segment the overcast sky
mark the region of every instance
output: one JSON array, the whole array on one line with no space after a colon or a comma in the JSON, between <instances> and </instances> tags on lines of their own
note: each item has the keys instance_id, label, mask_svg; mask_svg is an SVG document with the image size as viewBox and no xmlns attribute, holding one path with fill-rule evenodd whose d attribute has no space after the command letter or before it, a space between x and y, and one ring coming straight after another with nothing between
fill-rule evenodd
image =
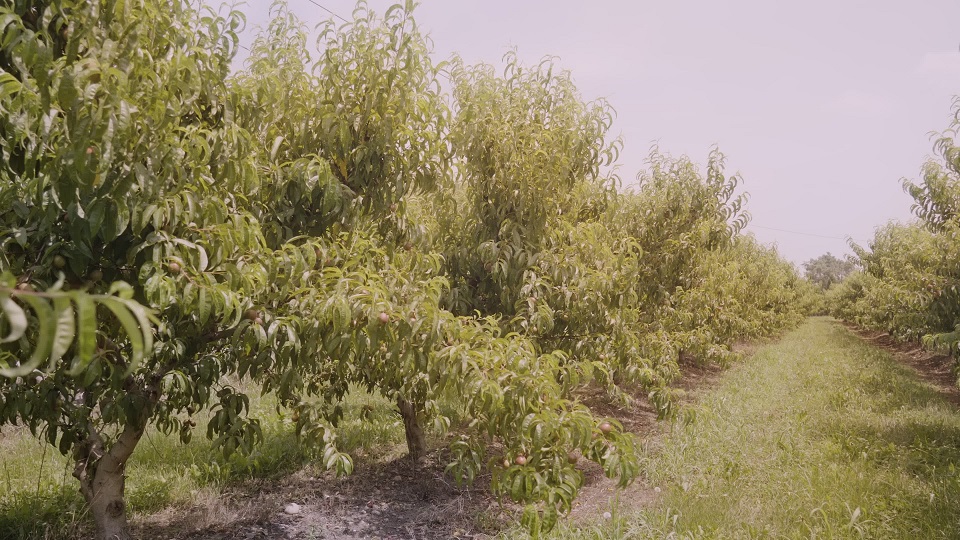
<instances>
[{"instance_id":1,"label":"overcast sky","mask_svg":"<svg viewBox=\"0 0 960 540\"><path fill-rule=\"evenodd\" d=\"M784 256L797 264L829 251L836 255L849 253L845 237L864 243L871 238L874 229L892 219L910 220L910 199L902 192L900 178L916 178L924 161L932 156L931 133L949 128L953 96L960 93L960 6L959 1L809 1L802 2L738 1L474 1L424 0L415 13L419 26L432 37L437 60L458 52L466 62L499 64L504 53L514 47L528 65L547 55L558 56L560 66L570 70L585 99L607 98L618 113L612 133L622 135L625 145L619 168L625 184L632 182L654 143L672 155L687 155L702 164L714 143L727 155L728 171L742 173L753 220L749 228L762 243L775 243ZM249 46L255 27L266 26L270 2L251 0L242 8L249 22L242 44ZM310 28L331 15L309 0L289 0L289 6ZM356 3L350 0L316 0L320 5L348 19ZM381 13L394 1L370 0L370 7Z\"/></svg>"}]
</instances>

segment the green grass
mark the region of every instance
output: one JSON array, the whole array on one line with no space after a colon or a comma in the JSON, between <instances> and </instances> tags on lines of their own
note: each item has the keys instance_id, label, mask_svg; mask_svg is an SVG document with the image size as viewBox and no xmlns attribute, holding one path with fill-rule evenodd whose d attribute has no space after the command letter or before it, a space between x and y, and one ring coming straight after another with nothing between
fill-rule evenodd
<instances>
[{"instance_id":1,"label":"green grass","mask_svg":"<svg viewBox=\"0 0 960 540\"><path fill-rule=\"evenodd\" d=\"M777 343L760 348L751 357L726 372L715 389L682 410L661 441L643 455L647 482L663 491L655 504L638 512L626 501L609 509L613 517L585 525L560 524L553 538L960 538L960 414L887 354L868 346L829 319L815 318ZM248 480L275 479L312 465L310 452L296 443L290 418L269 395L251 399L252 415L261 420L266 441L251 455L223 459L203 436L204 420L188 446L152 430L141 443L128 468L127 498L133 515L145 515L170 507L186 506ZM89 523L67 460L26 433L6 427L0 437L0 538L71 540L89 535ZM403 453L403 429L390 401L356 390L344 401L345 416L339 428L341 446L361 462L387 460Z\"/></svg>"},{"instance_id":2,"label":"green grass","mask_svg":"<svg viewBox=\"0 0 960 540\"><path fill-rule=\"evenodd\" d=\"M127 468L126 496L131 516L149 514L173 506L188 506L205 497L217 498L223 489L249 480L274 479L314 465L310 449L298 444L289 412L278 408L272 395L260 396L254 387L245 388L251 397L251 416L261 421L265 441L249 455L236 454L225 460L204 436L208 416L197 415L198 426L190 444L181 444L177 435L167 436L151 428L140 443ZM6 426L0 436L0 539L19 539L71 540L88 536L90 524L77 483L71 475L73 464L53 448L35 439L25 430ZM392 403L380 396L355 389L343 401L344 417L338 426L339 446L360 462L400 455L404 438L402 425Z\"/></svg>"},{"instance_id":3,"label":"green grass","mask_svg":"<svg viewBox=\"0 0 960 540\"><path fill-rule=\"evenodd\" d=\"M646 473L649 483L664 490L657 502L639 513L625 515L613 508L613 517L584 528L565 523L554 534L554 538L960 538L960 414L931 388L884 352L867 345L830 319L814 318L776 344L764 347L724 375L718 387L684 411L669 429L662 447L646 456Z\"/></svg>"}]
</instances>

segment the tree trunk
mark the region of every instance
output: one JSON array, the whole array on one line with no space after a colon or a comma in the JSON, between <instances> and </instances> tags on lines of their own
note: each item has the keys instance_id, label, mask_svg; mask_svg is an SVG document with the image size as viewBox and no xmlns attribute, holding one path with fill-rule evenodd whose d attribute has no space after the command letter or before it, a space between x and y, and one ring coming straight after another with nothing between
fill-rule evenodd
<instances>
[{"instance_id":1,"label":"tree trunk","mask_svg":"<svg viewBox=\"0 0 960 540\"><path fill-rule=\"evenodd\" d=\"M96 532L98 540L131 540L126 514L124 495L126 463L143 434L143 429L127 427L118 437L109 450L105 452L102 436L95 432L90 433L87 440L75 453L76 462L73 474L80 482L80 490L89 506L96 528Z\"/></svg>"},{"instance_id":2,"label":"tree trunk","mask_svg":"<svg viewBox=\"0 0 960 540\"><path fill-rule=\"evenodd\" d=\"M424 431L419 421L419 406L402 398L398 398L398 405L404 425L406 439L409 455L412 459L416 460L423 456L426 450L426 444Z\"/></svg>"},{"instance_id":3,"label":"tree trunk","mask_svg":"<svg viewBox=\"0 0 960 540\"><path fill-rule=\"evenodd\" d=\"M101 540L131 540L125 509L124 494L125 477L122 471L109 471L99 466L89 486L93 498L87 500L96 526L97 537Z\"/></svg>"}]
</instances>

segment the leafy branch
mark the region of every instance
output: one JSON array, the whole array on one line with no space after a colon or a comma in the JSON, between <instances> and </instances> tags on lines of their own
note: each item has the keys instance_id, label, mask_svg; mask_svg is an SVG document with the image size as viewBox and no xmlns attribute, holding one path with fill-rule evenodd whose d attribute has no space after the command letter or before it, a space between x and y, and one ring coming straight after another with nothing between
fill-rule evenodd
<instances>
[{"instance_id":1,"label":"leafy branch","mask_svg":"<svg viewBox=\"0 0 960 540\"><path fill-rule=\"evenodd\" d=\"M131 349L130 362L127 368L128 373L138 366L153 347L153 325L157 322L153 312L132 299L132 289L122 281L112 284L109 294L90 294L83 291L62 291L57 285L46 291L34 291L0 285L0 327L3 331L0 344L12 344L14 352L4 350L0 362L0 377L18 377L26 375L46 364L45 371L52 372L72 348L74 355L67 373L72 376L80 375L97 356L98 315L97 306L105 308L119 323L128 338ZM24 357L32 347L32 352L27 360L20 362L21 352ZM37 330L28 337L28 330L32 327Z\"/></svg>"}]
</instances>

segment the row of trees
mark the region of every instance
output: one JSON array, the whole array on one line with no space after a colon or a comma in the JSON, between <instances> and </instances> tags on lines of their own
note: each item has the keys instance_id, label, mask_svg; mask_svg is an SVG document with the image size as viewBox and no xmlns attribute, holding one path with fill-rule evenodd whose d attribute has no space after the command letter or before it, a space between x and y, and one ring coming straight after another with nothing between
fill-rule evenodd
<instances>
[{"instance_id":1,"label":"row of trees","mask_svg":"<svg viewBox=\"0 0 960 540\"><path fill-rule=\"evenodd\" d=\"M596 417L578 398L589 385L624 399L641 389L665 416L672 412L680 360L726 361L733 340L774 333L798 321L813 288L774 252L740 234L748 219L736 176L724 175L722 154L711 153L705 175L693 163L654 151L636 192L622 192L610 170L621 145L607 136L613 112L605 102L584 103L568 75L548 61L528 68L510 54L502 76L489 66L435 65L407 3L378 16L360 3L350 23L321 25L318 53L309 55L306 30L282 4L275 5L271 24L253 45L246 69L230 74L243 16L157 0L20 0L0 8L0 292L0 424L22 424L75 460L74 471L101 538L129 538L123 494L125 465L149 426L190 439L197 410L213 409L206 433L225 454L250 450L262 436L257 420L248 416L249 397L229 382L247 378L297 412L297 431L330 468L349 474L353 461L336 448L340 400L355 384L397 401L413 457L426 451L425 428L451 433L450 472L458 481L471 482L483 468L492 471L494 492L527 504L523 522L536 534L569 508L584 479L575 462L592 460L625 485L638 473L635 439L614 421ZM451 402L465 423L448 416Z\"/></svg>"},{"instance_id":2,"label":"row of trees","mask_svg":"<svg viewBox=\"0 0 960 540\"><path fill-rule=\"evenodd\" d=\"M829 289L832 286L841 282L856 269L856 263L849 258L841 259L834 256L830 252L803 263L804 270L804 274L808 281L820 286L824 291Z\"/></svg>"},{"instance_id":3,"label":"row of trees","mask_svg":"<svg viewBox=\"0 0 960 540\"><path fill-rule=\"evenodd\" d=\"M917 220L909 224L891 223L879 229L867 247L853 246L860 269L828 292L828 304L834 315L866 327L885 331L902 340L921 342L928 347L945 351L955 357L960 356L960 254L960 149L953 135L960 126L960 100L954 104L955 115L951 129L936 141L935 146L939 159L925 164L920 182L904 180L904 189L914 200L912 208Z\"/></svg>"}]
</instances>

